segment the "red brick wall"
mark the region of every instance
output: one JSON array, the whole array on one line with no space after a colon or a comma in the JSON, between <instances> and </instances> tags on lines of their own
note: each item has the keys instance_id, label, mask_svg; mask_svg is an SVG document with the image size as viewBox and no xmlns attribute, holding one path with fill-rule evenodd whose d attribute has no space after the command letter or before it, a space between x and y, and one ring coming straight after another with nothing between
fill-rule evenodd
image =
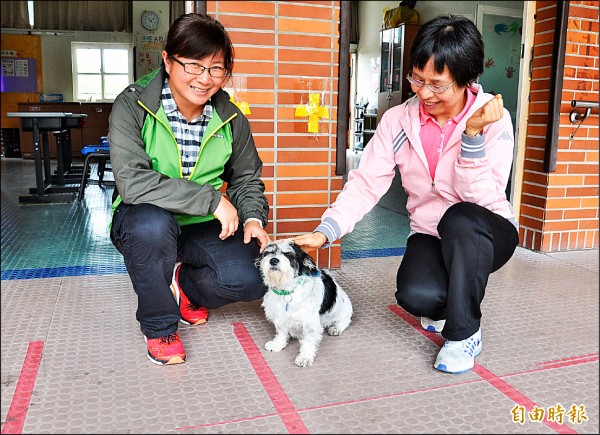
<instances>
[{"instance_id":1,"label":"red brick wall","mask_svg":"<svg viewBox=\"0 0 600 435\"><path fill-rule=\"evenodd\" d=\"M599 11L597 1L570 1L561 108L556 171L548 173L544 172L544 163L551 79L555 67L552 63L552 51L556 40L555 23L557 12L557 1L538 1L536 5L535 33L529 110L520 215L520 234L522 246L536 251L549 252L595 248L599 248L599 196L599 121L597 109L580 125L570 123L571 100L599 101L598 25Z\"/></svg>"},{"instance_id":2,"label":"red brick wall","mask_svg":"<svg viewBox=\"0 0 600 435\"><path fill-rule=\"evenodd\" d=\"M259 152L264 164L263 179L267 187L267 196L271 205L270 222L267 229L273 239L279 239L311 231L318 225L322 214L342 189L342 176L335 176L335 163L339 45L339 1L319 1L303 2L281 1L274 2L254 1L207 1L207 13L221 21L228 30L235 48L235 64L231 86L235 91L235 98L249 103L251 113L247 116L250 121ZM309 93L319 93L319 105L327 109L328 117L319 117L318 132L308 132L308 117L295 117L296 107L301 104L308 104ZM341 263L340 241L330 248L311 252L321 267L339 267Z\"/></svg>"}]
</instances>

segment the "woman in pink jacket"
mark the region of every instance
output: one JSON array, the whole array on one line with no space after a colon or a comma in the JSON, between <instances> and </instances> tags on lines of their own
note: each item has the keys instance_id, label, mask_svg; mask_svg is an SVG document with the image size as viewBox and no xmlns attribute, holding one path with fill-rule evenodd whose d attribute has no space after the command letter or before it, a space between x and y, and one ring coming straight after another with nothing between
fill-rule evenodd
<instances>
[{"instance_id":1,"label":"woman in pink jacket","mask_svg":"<svg viewBox=\"0 0 600 435\"><path fill-rule=\"evenodd\" d=\"M483 72L484 46L481 36L473 22L463 17L444 15L433 19L422 26L412 46L407 79L416 95L400 105L387 110L377 127L375 135L365 148L358 168L350 172L343 190L322 217L321 223L314 232L292 238L299 245L306 248L325 247L353 230L355 224L374 207L390 187L397 167L406 193L411 230L397 276L396 298L399 305L413 315L421 317L421 324L424 329L441 333L446 340L434 363L436 370L452 373L461 373L474 368L474 359L482 349L480 305L483 299L489 275L504 265L512 256L518 244L518 224L505 194L512 163L514 143L513 128L509 112L504 108L501 95L487 95L475 81Z\"/></svg>"}]
</instances>

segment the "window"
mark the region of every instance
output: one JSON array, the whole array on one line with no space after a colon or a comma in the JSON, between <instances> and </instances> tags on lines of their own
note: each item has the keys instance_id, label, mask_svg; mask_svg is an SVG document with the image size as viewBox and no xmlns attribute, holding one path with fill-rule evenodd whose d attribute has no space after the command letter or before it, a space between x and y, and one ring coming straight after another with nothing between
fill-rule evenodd
<instances>
[{"instance_id":1,"label":"window","mask_svg":"<svg viewBox=\"0 0 600 435\"><path fill-rule=\"evenodd\" d=\"M34 24L34 8L33 1L29 1L27 2L28 6L28 18L30 27L33 28Z\"/></svg>"},{"instance_id":2,"label":"window","mask_svg":"<svg viewBox=\"0 0 600 435\"><path fill-rule=\"evenodd\" d=\"M74 100L92 102L99 101L112 102L120 92L133 82L133 49L131 44L113 43L91 43L71 42L73 73L73 90Z\"/></svg>"}]
</instances>

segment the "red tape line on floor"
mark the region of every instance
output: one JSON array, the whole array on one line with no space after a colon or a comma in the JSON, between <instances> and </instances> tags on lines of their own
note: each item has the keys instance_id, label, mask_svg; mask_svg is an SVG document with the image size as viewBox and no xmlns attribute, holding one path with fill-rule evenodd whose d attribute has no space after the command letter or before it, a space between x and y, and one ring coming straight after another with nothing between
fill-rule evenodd
<instances>
[{"instance_id":1,"label":"red tape line on floor","mask_svg":"<svg viewBox=\"0 0 600 435\"><path fill-rule=\"evenodd\" d=\"M2 430L1 434L20 434L22 432L32 396L41 360L44 343L43 341L32 341L29 344L23 365L17 383L13 397Z\"/></svg>"},{"instance_id":2,"label":"red tape line on floor","mask_svg":"<svg viewBox=\"0 0 600 435\"><path fill-rule=\"evenodd\" d=\"M278 414L289 433L298 434L308 434L310 433L290 400L262 355L256 344L248 332L243 323L237 322L233 322L234 332L244 351L249 361L259 378L267 394L271 400Z\"/></svg>"}]
</instances>

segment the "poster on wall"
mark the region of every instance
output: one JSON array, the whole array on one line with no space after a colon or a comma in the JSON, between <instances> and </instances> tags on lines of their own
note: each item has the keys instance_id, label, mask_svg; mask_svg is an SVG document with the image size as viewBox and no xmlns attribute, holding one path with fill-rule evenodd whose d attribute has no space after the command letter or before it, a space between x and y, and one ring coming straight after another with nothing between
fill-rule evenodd
<instances>
[{"instance_id":1,"label":"poster on wall","mask_svg":"<svg viewBox=\"0 0 600 435\"><path fill-rule=\"evenodd\" d=\"M13 57L7 58L2 57L1 60L1 92L21 92L34 93L38 92L37 71L36 60L32 58L17 58Z\"/></svg>"},{"instance_id":2,"label":"poster on wall","mask_svg":"<svg viewBox=\"0 0 600 435\"><path fill-rule=\"evenodd\" d=\"M164 35L140 35L137 46L136 59L136 79L137 79L146 74L161 66L162 61L162 57L161 55L164 44Z\"/></svg>"}]
</instances>

